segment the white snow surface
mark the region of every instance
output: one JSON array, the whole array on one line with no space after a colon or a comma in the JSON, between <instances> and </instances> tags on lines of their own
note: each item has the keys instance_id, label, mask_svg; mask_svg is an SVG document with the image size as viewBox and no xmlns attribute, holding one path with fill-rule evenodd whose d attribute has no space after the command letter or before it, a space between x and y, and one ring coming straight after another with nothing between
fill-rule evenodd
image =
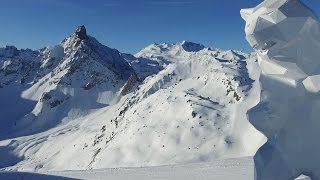
<instances>
[{"instance_id":1,"label":"white snow surface","mask_svg":"<svg viewBox=\"0 0 320 180\"><path fill-rule=\"evenodd\" d=\"M241 158L239 159L235 159L221 160L209 163L199 163L183 165L174 165L155 167L122 168L104 169L97 170L79 171L50 172L40 172L42 173L55 176L79 179L94 179L96 180L101 179L124 180L157 180L161 179L188 180L199 180L197 179L206 180L218 180L222 179L227 180L244 180L253 179L254 170L253 163L251 158ZM0 178L5 176L0 173Z\"/></svg>"},{"instance_id":2,"label":"white snow surface","mask_svg":"<svg viewBox=\"0 0 320 180\"><path fill-rule=\"evenodd\" d=\"M232 50L226 51L209 48L186 41L174 44L153 44L145 48L135 55L123 54L102 45L92 38L80 41L74 34L55 47L32 52L38 55L30 62L37 62L24 74L19 70L6 75L3 69L0 73L0 103L1 107L0 114L0 153L3 158L0 164L2 170L39 172L46 171L85 170L122 167L158 166L172 164L201 163L210 163L215 160L253 156L259 146L265 142L265 137L251 126L246 117L246 112L258 103L260 91L258 80L260 73L255 56ZM132 82L126 93L122 93L126 86L129 74L134 73L138 76L138 80ZM1 62L8 59L2 57ZM24 82L19 81L24 76ZM165 171L171 167L164 167Z\"/></svg>"},{"instance_id":3,"label":"white snow surface","mask_svg":"<svg viewBox=\"0 0 320 180\"><path fill-rule=\"evenodd\" d=\"M250 45L256 50L260 67L262 71L260 81L262 91L260 101L257 105L248 112L249 120L252 124L268 138L268 141L259 149L254 157L256 172L256 176L255 180L275 180L292 179L302 174L308 175L313 179L320 179L320 157L318 153L320 150L320 146L316 143L320 134L319 133L320 88L319 84L320 80L320 64L319 60L320 32L320 21L315 12L299 0L265 0L257 6L253 8L241 10L241 14L246 23L245 30L247 39Z\"/></svg>"},{"instance_id":4,"label":"white snow surface","mask_svg":"<svg viewBox=\"0 0 320 180\"><path fill-rule=\"evenodd\" d=\"M205 163L197 163L181 165L171 165L155 167L118 168L102 169L97 170L75 171L43 171L35 173L33 172L0 172L0 179L14 180L18 179L49 180L62 180L75 179L98 180L106 179L119 180L157 180L161 179L166 180L172 179L177 180L222 180L248 180L254 178L254 167L252 158L248 157L242 158L222 160L217 160L213 162ZM303 175L295 180L309 180L311 179Z\"/></svg>"}]
</instances>

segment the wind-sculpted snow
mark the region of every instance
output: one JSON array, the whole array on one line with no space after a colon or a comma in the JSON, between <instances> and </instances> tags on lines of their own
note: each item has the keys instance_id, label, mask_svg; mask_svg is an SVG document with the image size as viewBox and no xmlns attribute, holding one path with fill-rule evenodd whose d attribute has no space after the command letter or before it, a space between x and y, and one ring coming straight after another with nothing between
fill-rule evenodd
<instances>
[{"instance_id":1,"label":"wind-sculpted snow","mask_svg":"<svg viewBox=\"0 0 320 180\"><path fill-rule=\"evenodd\" d=\"M260 79L262 89L260 101L258 105L249 111L249 118L251 123L268 138L267 143L260 148L255 156L256 180L276 180L293 179L301 174L305 174L310 176L314 180L320 179L320 158L319 154L320 148L318 141L320 126L319 112L320 110L320 58L320 23L318 18L315 13L298 0L266 0L254 8L241 10L241 14L246 23L246 37L251 46L257 51L259 62L262 72Z\"/></svg>"}]
</instances>

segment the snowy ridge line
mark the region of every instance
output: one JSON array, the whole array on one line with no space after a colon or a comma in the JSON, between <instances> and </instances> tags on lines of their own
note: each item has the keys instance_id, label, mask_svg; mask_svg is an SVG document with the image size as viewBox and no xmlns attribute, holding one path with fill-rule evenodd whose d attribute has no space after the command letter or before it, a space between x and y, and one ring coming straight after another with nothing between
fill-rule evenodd
<instances>
[{"instance_id":1,"label":"snowy ridge line","mask_svg":"<svg viewBox=\"0 0 320 180\"><path fill-rule=\"evenodd\" d=\"M218 159L235 158L251 156L265 138L248 123L246 113L259 94L258 72L251 72L257 69L256 56L233 50L224 51L185 41L174 44L153 44L143 49L135 55L125 54L101 44L87 33L84 27L79 27L76 32L53 48L42 49L31 62L33 68L26 68L18 63L9 64L12 59L19 59L19 53L14 53L11 47L5 58L0 55L0 63L6 62L5 68L0 70L0 99L6 99L1 102L0 117L4 119L0 125L0 151L6 157L0 164L0 168L4 170L40 172L46 171L82 170L123 167L158 166L172 164L198 163L211 162ZM25 81L19 81L23 76ZM15 106L16 112L11 111Z\"/></svg>"}]
</instances>

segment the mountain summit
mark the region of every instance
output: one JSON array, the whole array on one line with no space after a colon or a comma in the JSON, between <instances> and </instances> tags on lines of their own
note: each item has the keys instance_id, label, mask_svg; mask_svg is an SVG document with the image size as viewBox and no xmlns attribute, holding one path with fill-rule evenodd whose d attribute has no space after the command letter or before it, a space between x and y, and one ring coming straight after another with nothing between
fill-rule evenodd
<instances>
[{"instance_id":1,"label":"mountain summit","mask_svg":"<svg viewBox=\"0 0 320 180\"><path fill-rule=\"evenodd\" d=\"M75 33L76 33L76 34L79 38L83 40L83 39L87 39L88 38L85 26L83 25L81 26L79 26Z\"/></svg>"},{"instance_id":2,"label":"mountain summit","mask_svg":"<svg viewBox=\"0 0 320 180\"><path fill-rule=\"evenodd\" d=\"M185 41L184 40L181 44L181 45L185 51L190 52L197 52L204 49L206 47L203 45L191 42Z\"/></svg>"},{"instance_id":3,"label":"mountain summit","mask_svg":"<svg viewBox=\"0 0 320 180\"><path fill-rule=\"evenodd\" d=\"M136 82L131 80L128 86L127 82L131 76L135 74L134 70L130 66L118 50L110 48L101 44L94 37L87 35L85 26L80 26L73 34L63 40L59 45L42 49L38 51L24 50L18 50L13 47L7 47L0 50L0 60L2 67L0 74L0 87L2 87L1 99L14 102L21 102L26 101L29 103L3 105L5 111L1 111L2 117L5 117L4 123L7 126L0 126L0 138L7 137L14 137L20 135L27 135L41 132L53 127L66 117L71 110L74 113L73 118L82 116L92 109L100 108L109 104L117 102L124 86L126 85L126 92L130 92L130 87ZM10 109L17 109L19 113L12 113ZM11 127L17 133L12 133Z\"/></svg>"}]
</instances>

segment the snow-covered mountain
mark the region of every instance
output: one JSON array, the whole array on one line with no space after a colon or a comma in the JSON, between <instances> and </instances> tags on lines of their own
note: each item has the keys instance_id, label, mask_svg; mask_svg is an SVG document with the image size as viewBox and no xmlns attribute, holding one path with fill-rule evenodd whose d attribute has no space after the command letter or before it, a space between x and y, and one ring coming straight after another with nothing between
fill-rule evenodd
<instances>
[{"instance_id":1,"label":"snow-covered mountain","mask_svg":"<svg viewBox=\"0 0 320 180\"><path fill-rule=\"evenodd\" d=\"M7 107L10 111L5 110L1 112L6 125L0 127L0 131L1 137L33 134L53 127L65 118L72 116L71 112L73 112L73 116L79 116L87 113L92 109L100 108L112 103L117 102L119 91L134 72L130 65L123 59L118 51L102 45L95 39L87 35L85 27L81 26L76 32L69 37L63 40L61 44L51 48L46 48L38 51L24 50L18 50L13 47L8 47L1 49L1 60L2 68L0 72L1 82L1 99L6 100L2 102L1 107ZM18 106L14 103L21 100L30 102L27 108ZM16 87L20 87L17 92L12 92ZM17 135L12 134L12 131L16 131ZM7 102L14 102L11 104L7 105ZM12 115L16 113L20 115Z\"/></svg>"},{"instance_id":2,"label":"snow-covered mountain","mask_svg":"<svg viewBox=\"0 0 320 180\"><path fill-rule=\"evenodd\" d=\"M246 112L259 101L260 88L257 80L260 73L255 56L232 50L224 51L185 41L174 44L153 44L143 49L135 55L125 54L100 44L97 40L87 34L85 27L81 26L69 37L56 46L35 51L29 50L19 50L13 47L0 48L0 119L0 154L4 157L0 164L0 168L19 170L74 170L93 169L110 167L147 166L182 163L211 161L215 159L235 157L252 156L264 140L263 136L253 128L247 120Z\"/></svg>"}]
</instances>

